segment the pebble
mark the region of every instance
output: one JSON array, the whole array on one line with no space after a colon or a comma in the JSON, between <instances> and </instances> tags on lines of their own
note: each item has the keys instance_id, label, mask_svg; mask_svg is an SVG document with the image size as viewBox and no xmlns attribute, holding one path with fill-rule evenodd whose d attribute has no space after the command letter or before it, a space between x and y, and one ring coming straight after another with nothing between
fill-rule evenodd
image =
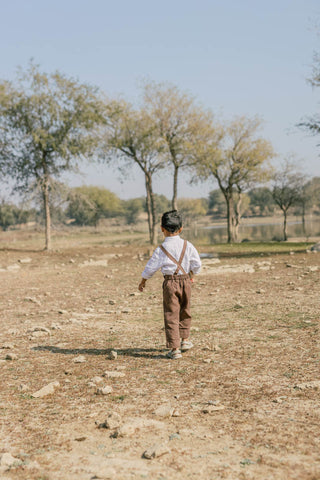
<instances>
[{"instance_id":1,"label":"pebble","mask_svg":"<svg viewBox=\"0 0 320 480\"><path fill-rule=\"evenodd\" d=\"M125 376L125 373L118 371L105 371L103 375L104 377L111 378L120 378Z\"/></svg>"},{"instance_id":2,"label":"pebble","mask_svg":"<svg viewBox=\"0 0 320 480\"><path fill-rule=\"evenodd\" d=\"M35 326L27 331L29 332L27 333L32 333L39 332L46 333L50 335L50 333L51 333L49 329L43 326Z\"/></svg>"},{"instance_id":3,"label":"pebble","mask_svg":"<svg viewBox=\"0 0 320 480\"><path fill-rule=\"evenodd\" d=\"M3 469L8 469L14 465L15 464L21 464L21 460L13 457L10 453L6 452L7 453L0 454L0 466L3 467L5 468Z\"/></svg>"},{"instance_id":4,"label":"pebble","mask_svg":"<svg viewBox=\"0 0 320 480\"><path fill-rule=\"evenodd\" d=\"M106 387L101 387L97 388L96 393L98 395L107 395L113 392L113 390L112 386L104 386Z\"/></svg>"},{"instance_id":5,"label":"pebble","mask_svg":"<svg viewBox=\"0 0 320 480\"><path fill-rule=\"evenodd\" d=\"M164 405L160 405L153 413L158 416L161 417L169 417L173 416L174 410L174 408L169 404L162 404Z\"/></svg>"},{"instance_id":6,"label":"pebble","mask_svg":"<svg viewBox=\"0 0 320 480\"><path fill-rule=\"evenodd\" d=\"M94 376L96 377L93 377L90 381L94 384L96 385L101 383L103 382L103 378L99 376Z\"/></svg>"},{"instance_id":7,"label":"pebble","mask_svg":"<svg viewBox=\"0 0 320 480\"><path fill-rule=\"evenodd\" d=\"M223 410L225 409L225 406L221 405L208 405L202 409L202 413L208 414Z\"/></svg>"},{"instance_id":8,"label":"pebble","mask_svg":"<svg viewBox=\"0 0 320 480\"><path fill-rule=\"evenodd\" d=\"M111 360L116 360L118 355L117 352L118 351L113 350L109 353L108 358Z\"/></svg>"},{"instance_id":9,"label":"pebble","mask_svg":"<svg viewBox=\"0 0 320 480\"><path fill-rule=\"evenodd\" d=\"M73 361L75 363L82 363L86 362L86 360L85 356L81 355L79 356L74 358Z\"/></svg>"},{"instance_id":10,"label":"pebble","mask_svg":"<svg viewBox=\"0 0 320 480\"><path fill-rule=\"evenodd\" d=\"M165 454L167 454L171 452L169 448L166 444L156 444L146 450L143 454L142 457L146 459L151 459L159 457Z\"/></svg>"},{"instance_id":11,"label":"pebble","mask_svg":"<svg viewBox=\"0 0 320 480\"><path fill-rule=\"evenodd\" d=\"M18 355L14 353L8 353L5 358L5 360L8 360L13 361L18 359Z\"/></svg>"},{"instance_id":12,"label":"pebble","mask_svg":"<svg viewBox=\"0 0 320 480\"><path fill-rule=\"evenodd\" d=\"M14 345L9 343L6 343L4 344L0 347L2 349L13 349L14 347Z\"/></svg>"},{"instance_id":13,"label":"pebble","mask_svg":"<svg viewBox=\"0 0 320 480\"><path fill-rule=\"evenodd\" d=\"M48 395L53 394L57 387L58 388L60 385L61 384L57 381L50 383L31 395L34 398L41 398Z\"/></svg>"},{"instance_id":14,"label":"pebble","mask_svg":"<svg viewBox=\"0 0 320 480\"><path fill-rule=\"evenodd\" d=\"M122 420L120 415L116 412L111 412L113 413L110 413L105 421L99 426L100 428L115 429L120 427L121 423Z\"/></svg>"}]
</instances>

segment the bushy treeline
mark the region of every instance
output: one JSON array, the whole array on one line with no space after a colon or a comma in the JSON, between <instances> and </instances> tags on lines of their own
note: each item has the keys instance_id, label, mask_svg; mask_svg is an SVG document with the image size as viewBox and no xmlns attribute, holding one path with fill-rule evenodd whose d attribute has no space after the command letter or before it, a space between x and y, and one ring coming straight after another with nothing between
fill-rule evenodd
<instances>
[{"instance_id":1,"label":"bushy treeline","mask_svg":"<svg viewBox=\"0 0 320 480\"><path fill-rule=\"evenodd\" d=\"M55 194L51 195L51 211L54 224L59 224L85 226L98 226L102 219L117 218L129 225L137 224L147 211L145 196L126 200L122 200L114 193L102 187L92 186L87 186L68 188L64 185L59 184L56 189ZM227 214L226 202L220 189L210 191L208 198L182 198L178 200L178 208L184 215L186 224L207 215L211 215L213 219L225 219ZM279 212L279 207L274 198L274 191L266 187L258 187L248 191L242 198L243 216L271 216ZM2 201L0 205L0 227L4 230L12 227L30 222L43 223L43 212L34 208L26 208ZM305 183L304 195L296 199L292 207L292 215L302 215L308 213L320 214L320 177L315 177ZM171 201L163 195L154 195L156 213L158 217L165 211L171 209Z\"/></svg>"}]
</instances>

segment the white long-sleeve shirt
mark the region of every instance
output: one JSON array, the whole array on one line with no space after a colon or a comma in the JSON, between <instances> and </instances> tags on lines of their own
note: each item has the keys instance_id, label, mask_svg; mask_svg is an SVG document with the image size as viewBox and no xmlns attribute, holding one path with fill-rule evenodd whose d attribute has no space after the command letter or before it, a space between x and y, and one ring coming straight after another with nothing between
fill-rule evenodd
<instances>
[{"instance_id":1,"label":"white long-sleeve shirt","mask_svg":"<svg viewBox=\"0 0 320 480\"><path fill-rule=\"evenodd\" d=\"M142 274L142 278L147 279L151 278L156 271L160 269L163 275L173 275L177 269L177 265L157 246L152 256L147 263L145 268ZM195 274L199 273L201 268L201 262L199 254L194 246L189 242L187 242L187 247L181 264L184 270L188 273L191 271ZM183 248L184 240L178 235L166 237L162 245L178 262ZM178 275L184 273L179 269Z\"/></svg>"}]
</instances>

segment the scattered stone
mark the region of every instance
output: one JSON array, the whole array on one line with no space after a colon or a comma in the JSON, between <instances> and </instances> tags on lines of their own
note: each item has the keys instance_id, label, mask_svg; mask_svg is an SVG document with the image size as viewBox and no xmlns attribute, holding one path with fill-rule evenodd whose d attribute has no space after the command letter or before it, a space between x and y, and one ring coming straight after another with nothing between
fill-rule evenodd
<instances>
[{"instance_id":1,"label":"scattered stone","mask_svg":"<svg viewBox=\"0 0 320 480\"><path fill-rule=\"evenodd\" d=\"M21 267L19 265L13 264L15 265L10 265L6 267L6 270L9 271L15 271L20 270Z\"/></svg>"},{"instance_id":2,"label":"scattered stone","mask_svg":"<svg viewBox=\"0 0 320 480\"><path fill-rule=\"evenodd\" d=\"M108 358L111 360L116 360L118 355L117 352L118 351L113 350L109 353Z\"/></svg>"},{"instance_id":3,"label":"scattered stone","mask_svg":"<svg viewBox=\"0 0 320 480\"><path fill-rule=\"evenodd\" d=\"M6 343L4 344L0 347L2 349L13 349L14 347L14 345L9 343Z\"/></svg>"},{"instance_id":4,"label":"scattered stone","mask_svg":"<svg viewBox=\"0 0 320 480\"><path fill-rule=\"evenodd\" d=\"M127 314L132 312L132 310L128 308L126 308L122 310L121 313Z\"/></svg>"},{"instance_id":5,"label":"scattered stone","mask_svg":"<svg viewBox=\"0 0 320 480\"><path fill-rule=\"evenodd\" d=\"M114 305L117 303L113 300L109 300L108 304L109 302L109 305Z\"/></svg>"},{"instance_id":6,"label":"scattered stone","mask_svg":"<svg viewBox=\"0 0 320 480\"><path fill-rule=\"evenodd\" d=\"M256 293L259 294L264 294L265 292L266 291L260 288L257 290L256 289Z\"/></svg>"},{"instance_id":7,"label":"scattered stone","mask_svg":"<svg viewBox=\"0 0 320 480\"><path fill-rule=\"evenodd\" d=\"M20 392L23 392L21 393L28 391L29 389L29 387L25 384L20 384L19 388Z\"/></svg>"},{"instance_id":8,"label":"scattered stone","mask_svg":"<svg viewBox=\"0 0 320 480\"><path fill-rule=\"evenodd\" d=\"M110 413L105 421L106 422L104 422L98 426L99 428L114 429L119 428L122 420L120 415L116 412L111 412L113 413Z\"/></svg>"},{"instance_id":9,"label":"scattered stone","mask_svg":"<svg viewBox=\"0 0 320 480\"><path fill-rule=\"evenodd\" d=\"M27 264L32 262L32 259L28 257L20 259L18 259L18 262L22 264Z\"/></svg>"},{"instance_id":10,"label":"scattered stone","mask_svg":"<svg viewBox=\"0 0 320 480\"><path fill-rule=\"evenodd\" d=\"M277 403L279 404L283 403L283 401L288 397L284 396L280 396L282 397L274 398L276 399L272 400L273 403Z\"/></svg>"},{"instance_id":11,"label":"scattered stone","mask_svg":"<svg viewBox=\"0 0 320 480\"><path fill-rule=\"evenodd\" d=\"M314 272L318 271L319 267L317 266L310 266L309 269L310 272Z\"/></svg>"},{"instance_id":12,"label":"scattered stone","mask_svg":"<svg viewBox=\"0 0 320 480\"><path fill-rule=\"evenodd\" d=\"M125 373L118 371L105 371L103 375L104 377L111 378L120 378L125 376Z\"/></svg>"},{"instance_id":13,"label":"scattered stone","mask_svg":"<svg viewBox=\"0 0 320 480\"><path fill-rule=\"evenodd\" d=\"M151 459L159 457L163 455L171 452L168 446L164 444L155 444L144 452L142 456L142 458L149 459Z\"/></svg>"},{"instance_id":14,"label":"scattered stone","mask_svg":"<svg viewBox=\"0 0 320 480\"><path fill-rule=\"evenodd\" d=\"M37 326L33 327L34 328L28 330L29 334L30 333L40 332L45 333L50 335L51 333L49 329L45 327L41 326Z\"/></svg>"},{"instance_id":15,"label":"scattered stone","mask_svg":"<svg viewBox=\"0 0 320 480\"><path fill-rule=\"evenodd\" d=\"M106 387L101 387L97 388L96 393L98 395L107 395L112 393L113 391L113 390L112 386L104 386Z\"/></svg>"},{"instance_id":16,"label":"scattered stone","mask_svg":"<svg viewBox=\"0 0 320 480\"><path fill-rule=\"evenodd\" d=\"M174 408L169 404L164 404L160 406L153 412L156 416L163 417L169 417L173 416L174 410Z\"/></svg>"},{"instance_id":17,"label":"scattered stone","mask_svg":"<svg viewBox=\"0 0 320 480\"><path fill-rule=\"evenodd\" d=\"M236 309L241 309L245 307L239 302L235 304L234 307Z\"/></svg>"},{"instance_id":18,"label":"scattered stone","mask_svg":"<svg viewBox=\"0 0 320 480\"><path fill-rule=\"evenodd\" d=\"M73 363L82 363L86 362L86 360L85 356L81 355L78 355L80 356L74 358L73 361Z\"/></svg>"},{"instance_id":19,"label":"scattered stone","mask_svg":"<svg viewBox=\"0 0 320 480\"><path fill-rule=\"evenodd\" d=\"M94 385L95 385L99 384L103 382L103 378L99 376L96 376L92 378L91 381Z\"/></svg>"},{"instance_id":20,"label":"scattered stone","mask_svg":"<svg viewBox=\"0 0 320 480\"><path fill-rule=\"evenodd\" d=\"M5 358L5 360L13 361L18 359L18 355L14 353L8 353Z\"/></svg>"},{"instance_id":21,"label":"scattered stone","mask_svg":"<svg viewBox=\"0 0 320 480\"><path fill-rule=\"evenodd\" d=\"M202 409L202 413L208 414L217 412L225 409L225 406L221 405L207 405L206 407Z\"/></svg>"},{"instance_id":22,"label":"scattered stone","mask_svg":"<svg viewBox=\"0 0 320 480\"><path fill-rule=\"evenodd\" d=\"M306 383L296 384L294 387L295 389L300 390L304 390L312 388L313 389L319 389L320 387L320 380L314 380L316 381L304 382Z\"/></svg>"},{"instance_id":23,"label":"scattered stone","mask_svg":"<svg viewBox=\"0 0 320 480\"><path fill-rule=\"evenodd\" d=\"M53 394L57 387L58 388L60 385L61 384L57 381L53 382L52 382L31 395L34 398L41 398L48 395Z\"/></svg>"},{"instance_id":24,"label":"scattered stone","mask_svg":"<svg viewBox=\"0 0 320 480\"><path fill-rule=\"evenodd\" d=\"M50 327L52 330L62 330L62 329L61 325L56 323L52 323Z\"/></svg>"},{"instance_id":25,"label":"scattered stone","mask_svg":"<svg viewBox=\"0 0 320 480\"><path fill-rule=\"evenodd\" d=\"M0 467L2 467L1 470L5 470L4 471L15 465L17 465L21 464L21 460L13 457L10 453L6 452L7 453L0 454Z\"/></svg>"},{"instance_id":26,"label":"scattered stone","mask_svg":"<svg viewBox=\"0 0 320 480\"><path fill-rule=\"evenodd\" d=\"M61 310L58 310L58 312L61 316L62 315L68 314L68 311L63 309L59 309Z\"/></svg>"},{"instance_id":27,"label":"scattered stone","mask_svg":"<svg viewBox=\"0 0 320 480\"><path fill-rule=\"evenodd\" d=\"M24 300L35 304L39 306L41 306L41 302L37 299L34 297L25 297L25 299Z\"/></svg>"}]
</instances>

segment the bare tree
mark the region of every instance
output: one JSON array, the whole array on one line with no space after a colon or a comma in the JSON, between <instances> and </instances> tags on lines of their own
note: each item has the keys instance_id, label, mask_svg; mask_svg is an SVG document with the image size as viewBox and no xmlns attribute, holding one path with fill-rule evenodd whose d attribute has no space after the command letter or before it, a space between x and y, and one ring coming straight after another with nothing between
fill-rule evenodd
<instances>
[{"instance_id":1,"label":"bare tree","mask_svg":"<svg viewBox=\"0 0 320 480\"><path fill-rule=\"evenodd\" d=\"M214 176L226 201L227 211L228 244L238 241L238 229L241 218L241 204L244 191L270 177L271 168L268 162L274 155L273 149L270 143L264 139L256 136L257 132L261 125L261 121L257 118L249 119L245 117L238 117L225 126L214 130L215 135L211 140L210 144L200 151L199 161L196 167L196 171L200 178L206 179Z\"/></svg>"},{"instance_id":2,"label":"bare tree","mask_svg":"<svg viewBox=\"0 0 320 480\"><path fill-rule=\"evenodd\" d=\"M159 138L162 139L166 148L166 156L168 163L172 165L173 169L173 185L172 208L177 210L178 184L178 176L181 169L188 169L196 162L195 149L198 143L205 141L206 136L212 125L212 113L204 110L201 106L197 105L194 98L190 95L186 93L182 93L176 86L165 83L149 83L144 86L143 96L145 108L150 116L150 121L157 126Z\"/></svg>"},{"instance_id":3,"label":"bare tree","mask_svg":"<svg viewBox=\"0 0 320 480\"><path fill-rule=\"evenodd\" d=\"M165 162L162 154L164 149L161 141L159 141L158 133L155 125L151 123L149 117L143 108L136 110L129 104L125 102L114 102L110 111L108 122L108 132L105 138L105 150L107 153L107 160L113 159L115 155L119 159L124 162L122 169L126 171L132 162L138 165L144 174L146 193L146 201L148 217L149 237L151 245L156 244L156 209L153 188L153 175L165 167Z\"/></svg>"},{"instance_id":4,"label":"bare tree","mask_svg":"<svg viewBox=\"0 0 320 480\"><path fill-rule=\"evenodd\" d=\"M294 163L292 160L286 159L274 176L273 183L272 195L275 202L283 212L284 219L283 222L283 240L286 242L288 238L287 233L287 218L289 209L300 201L303 194L303 188L305 180L302 174L298 172Z\"/></svg>"},{"instance_id":5,"label":"bare tree","mask_svg":"<svg viewBox=\"0 0 320 480\"><path fill-rule=\"evenodd\" d=\"M16 87L13 83L5 82L0 82L0 130L1 134L0 153L0 166L3 172L11 176L14 180L18 189L26 191L32 183L36 182L41 189L45 218L45 236L46 240L45 249L49 250L51 246L51 221L49 197L52 180L60 176L63 172L75 169L79 160L93 153L96 142L96 127L104 122L104 104L99 97L97 89L66 77L58 72L51 74L41 73L38 66L31 62L26 72L20 72Z\"/></svg>"}]
</instances>

